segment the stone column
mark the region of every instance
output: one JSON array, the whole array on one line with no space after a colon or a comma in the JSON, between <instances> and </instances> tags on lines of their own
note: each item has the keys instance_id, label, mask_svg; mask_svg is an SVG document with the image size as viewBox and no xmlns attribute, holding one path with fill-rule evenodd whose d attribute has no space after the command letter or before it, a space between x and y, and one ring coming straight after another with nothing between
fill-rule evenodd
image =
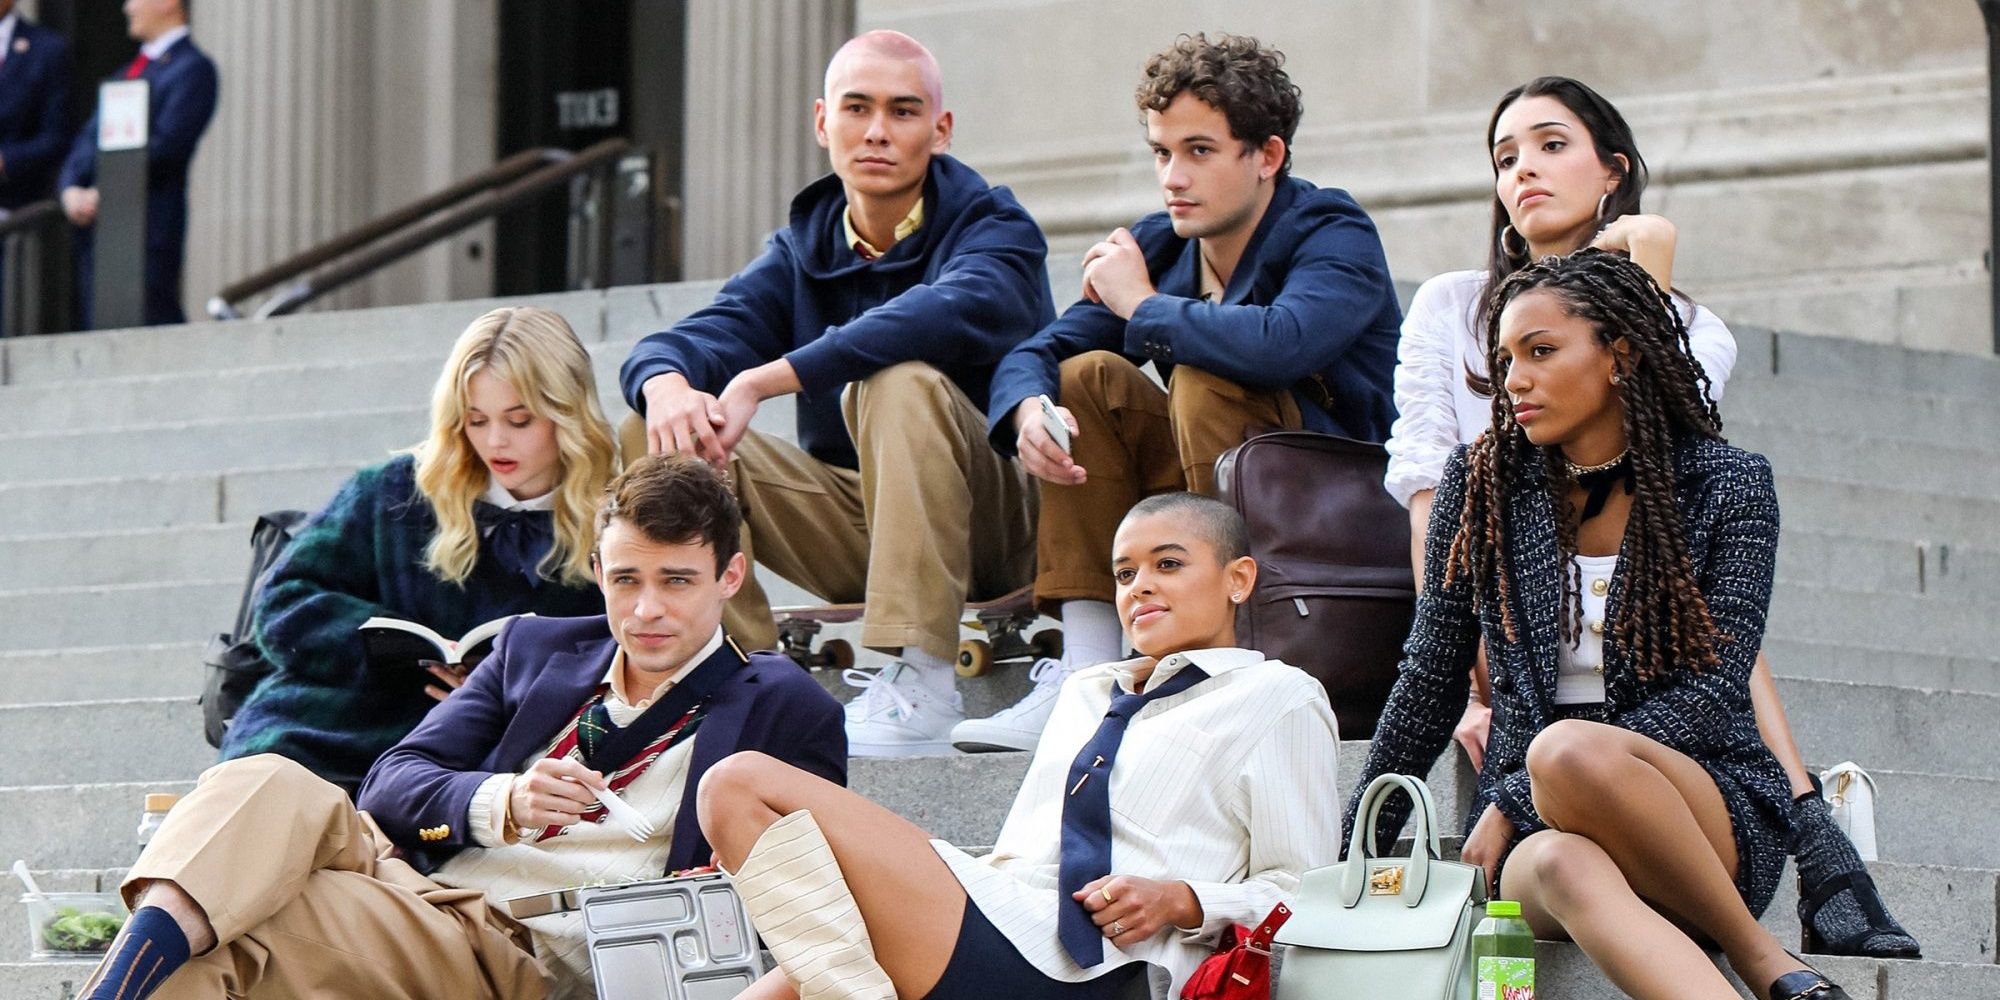
<instances>
[{"instance_id":1,"label":"stone column","mask_svg":"<svg viewBox=\"0 0 2000 1000\"><path fill-rule=\"evenodd\" d=\"M195 40L217 63L222 85L217 114L198 148L190 187L191 213L184 293L190 317L205 315L205 302L217 289L493 162L496 0L403 4L333 0L201 0L194 21ZM318 308L367 306L479 296L490 291L490 228L482 226L321 301Z\"/></svg>"},{"instance_id":2,"label":"stone column","mask_svg":"<svg viewBox=\"0 0 2000 1000\"><path fill-rule=\"evenodd\" d=\"M732 275L760 251L764 238L787 219L791 197L806 183L827 171L827 160L812 136L812 102L820 93L826 61L853 32L854 0L692 0L688 3L686 114L682 228L684 276L692 280Z\"/></svg>"}]
</instances>

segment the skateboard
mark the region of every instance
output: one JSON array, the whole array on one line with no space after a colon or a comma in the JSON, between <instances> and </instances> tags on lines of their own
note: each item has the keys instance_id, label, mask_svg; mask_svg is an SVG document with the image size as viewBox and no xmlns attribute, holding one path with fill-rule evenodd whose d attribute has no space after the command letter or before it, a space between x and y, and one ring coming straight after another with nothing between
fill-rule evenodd
<instances>
[{"instance_id":1,"label":"skateboard","mask_svg":"<svg viewBox=\"0 0 2000 1000\"><path fill-rule=\"evenodd\" d=\"M1031 587L1023 587L1000 597L966 604L968 616L962 625L984 633L984 637L961 640L955 670L962 677L977 677L987 672L996 663L1059 657L1062 652L1062 635L1059 629L1045 629L1028 636L1024 634L1038 618ZM779 650L806 669L848 669L855 663L853 645L842 638L814 642L825 625L860 621L866 607L859 603L835 604L774 608Z\"/></svg>"}]
</instances>

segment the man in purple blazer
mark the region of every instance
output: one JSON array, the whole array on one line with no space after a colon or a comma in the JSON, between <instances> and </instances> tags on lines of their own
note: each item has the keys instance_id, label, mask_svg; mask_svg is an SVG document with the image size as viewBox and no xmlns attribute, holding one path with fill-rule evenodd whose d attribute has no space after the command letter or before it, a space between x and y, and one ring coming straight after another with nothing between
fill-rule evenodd
<instances>
[{"instance_id":1,"label":"man in purple blazer","mask_svg":"<svg viewBox=\"0 0 2000 1000\"><path fill-rule=\"evenodd\" d=\"M645 878L708 863L712 853L698 826L694 798L703 773L732 752L755 749L844 784L846 747L841 706L782 655L744 654L719 626L724 605L748 569L738 547L741 507L717 471L694 458L646 458L613 483L600 509L595 567L608 612L604 617L516 619L501 634L491 654L464 678L436 666L432 673L458 689L374 766L361 788L358 811L339 789L283 758L265 754L219 764L172 810L121 888L134 914L83 994L137 1000L158 988L173 996L446 996L540 997L591 982L582 924L573 912L532 918L524 925L501 915L500 901L581 885Z\"/></svg>"}]
</instances>

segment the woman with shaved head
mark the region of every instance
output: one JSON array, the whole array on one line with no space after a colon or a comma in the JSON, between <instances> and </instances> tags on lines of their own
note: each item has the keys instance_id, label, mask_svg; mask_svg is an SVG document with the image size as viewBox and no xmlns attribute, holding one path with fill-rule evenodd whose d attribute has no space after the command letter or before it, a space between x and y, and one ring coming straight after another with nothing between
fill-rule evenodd
<instances>
[{"instance_id":1,"label":"woman with shaved head","mask_svg":"<svg viewBox=\"0 0 2000 1000\"><path fill-rule=\"evenodd\" d=\"M1297 888L1302 871L1332 862L1338 847L1338 805L1334 788L1337 727L1324 691L1307 674L1236 645L1235 612L1257 578L1241 517L1219 501L1185 492L1145 498L1118 525L1111 553L1118 614L1131 631L1136 658L1082 669L1068 676L991 854L974 858L849 790L758 753L736 754L707 773L697 795L701 824L721 863L733 872L760 935L781 965L743 997L862 1000L991 998L1054 1000L1126 996L1143 982L1153 996L1174 996L1223 928L1256 922Z\"/></svg>"}]
</instances>

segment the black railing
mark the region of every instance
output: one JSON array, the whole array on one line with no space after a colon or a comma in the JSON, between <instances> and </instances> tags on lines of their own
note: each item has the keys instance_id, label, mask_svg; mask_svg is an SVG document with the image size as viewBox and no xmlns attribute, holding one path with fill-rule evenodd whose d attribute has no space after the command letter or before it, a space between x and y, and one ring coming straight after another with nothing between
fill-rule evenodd
<instances>
[{"instance_id":1,"label":"black railing","mask_svg":"<svg viewBox=\"0 0 2000 1000\"><path fill-rule=\"evenodd\" d=\"M242 318L238 304L267 291L273 292L252 315L259 319L291 313L317 298L360 279L470 227L531 202L582 176L611 170L631 149L629 141L613 138L574 152L547 147L518 152L482 171L221 289L208 303L208 312L217 319Z\"/></svg>"},{"instance_id":2,"label":"black railing","mask_svg":"<svg viewBox=\"0 0 2000 1000\"><path fill-rule=\"evenodd\" d=\"M71 269L66 240L59 239L65 219L58 201L51 199L34 202L10 212L0 213L0 248L4 248L5 268L0 273L0 299L4 299L4 310L0 310L0 335L15 336L54 332L66 328Z\"/></svg>"}]
</instances>

